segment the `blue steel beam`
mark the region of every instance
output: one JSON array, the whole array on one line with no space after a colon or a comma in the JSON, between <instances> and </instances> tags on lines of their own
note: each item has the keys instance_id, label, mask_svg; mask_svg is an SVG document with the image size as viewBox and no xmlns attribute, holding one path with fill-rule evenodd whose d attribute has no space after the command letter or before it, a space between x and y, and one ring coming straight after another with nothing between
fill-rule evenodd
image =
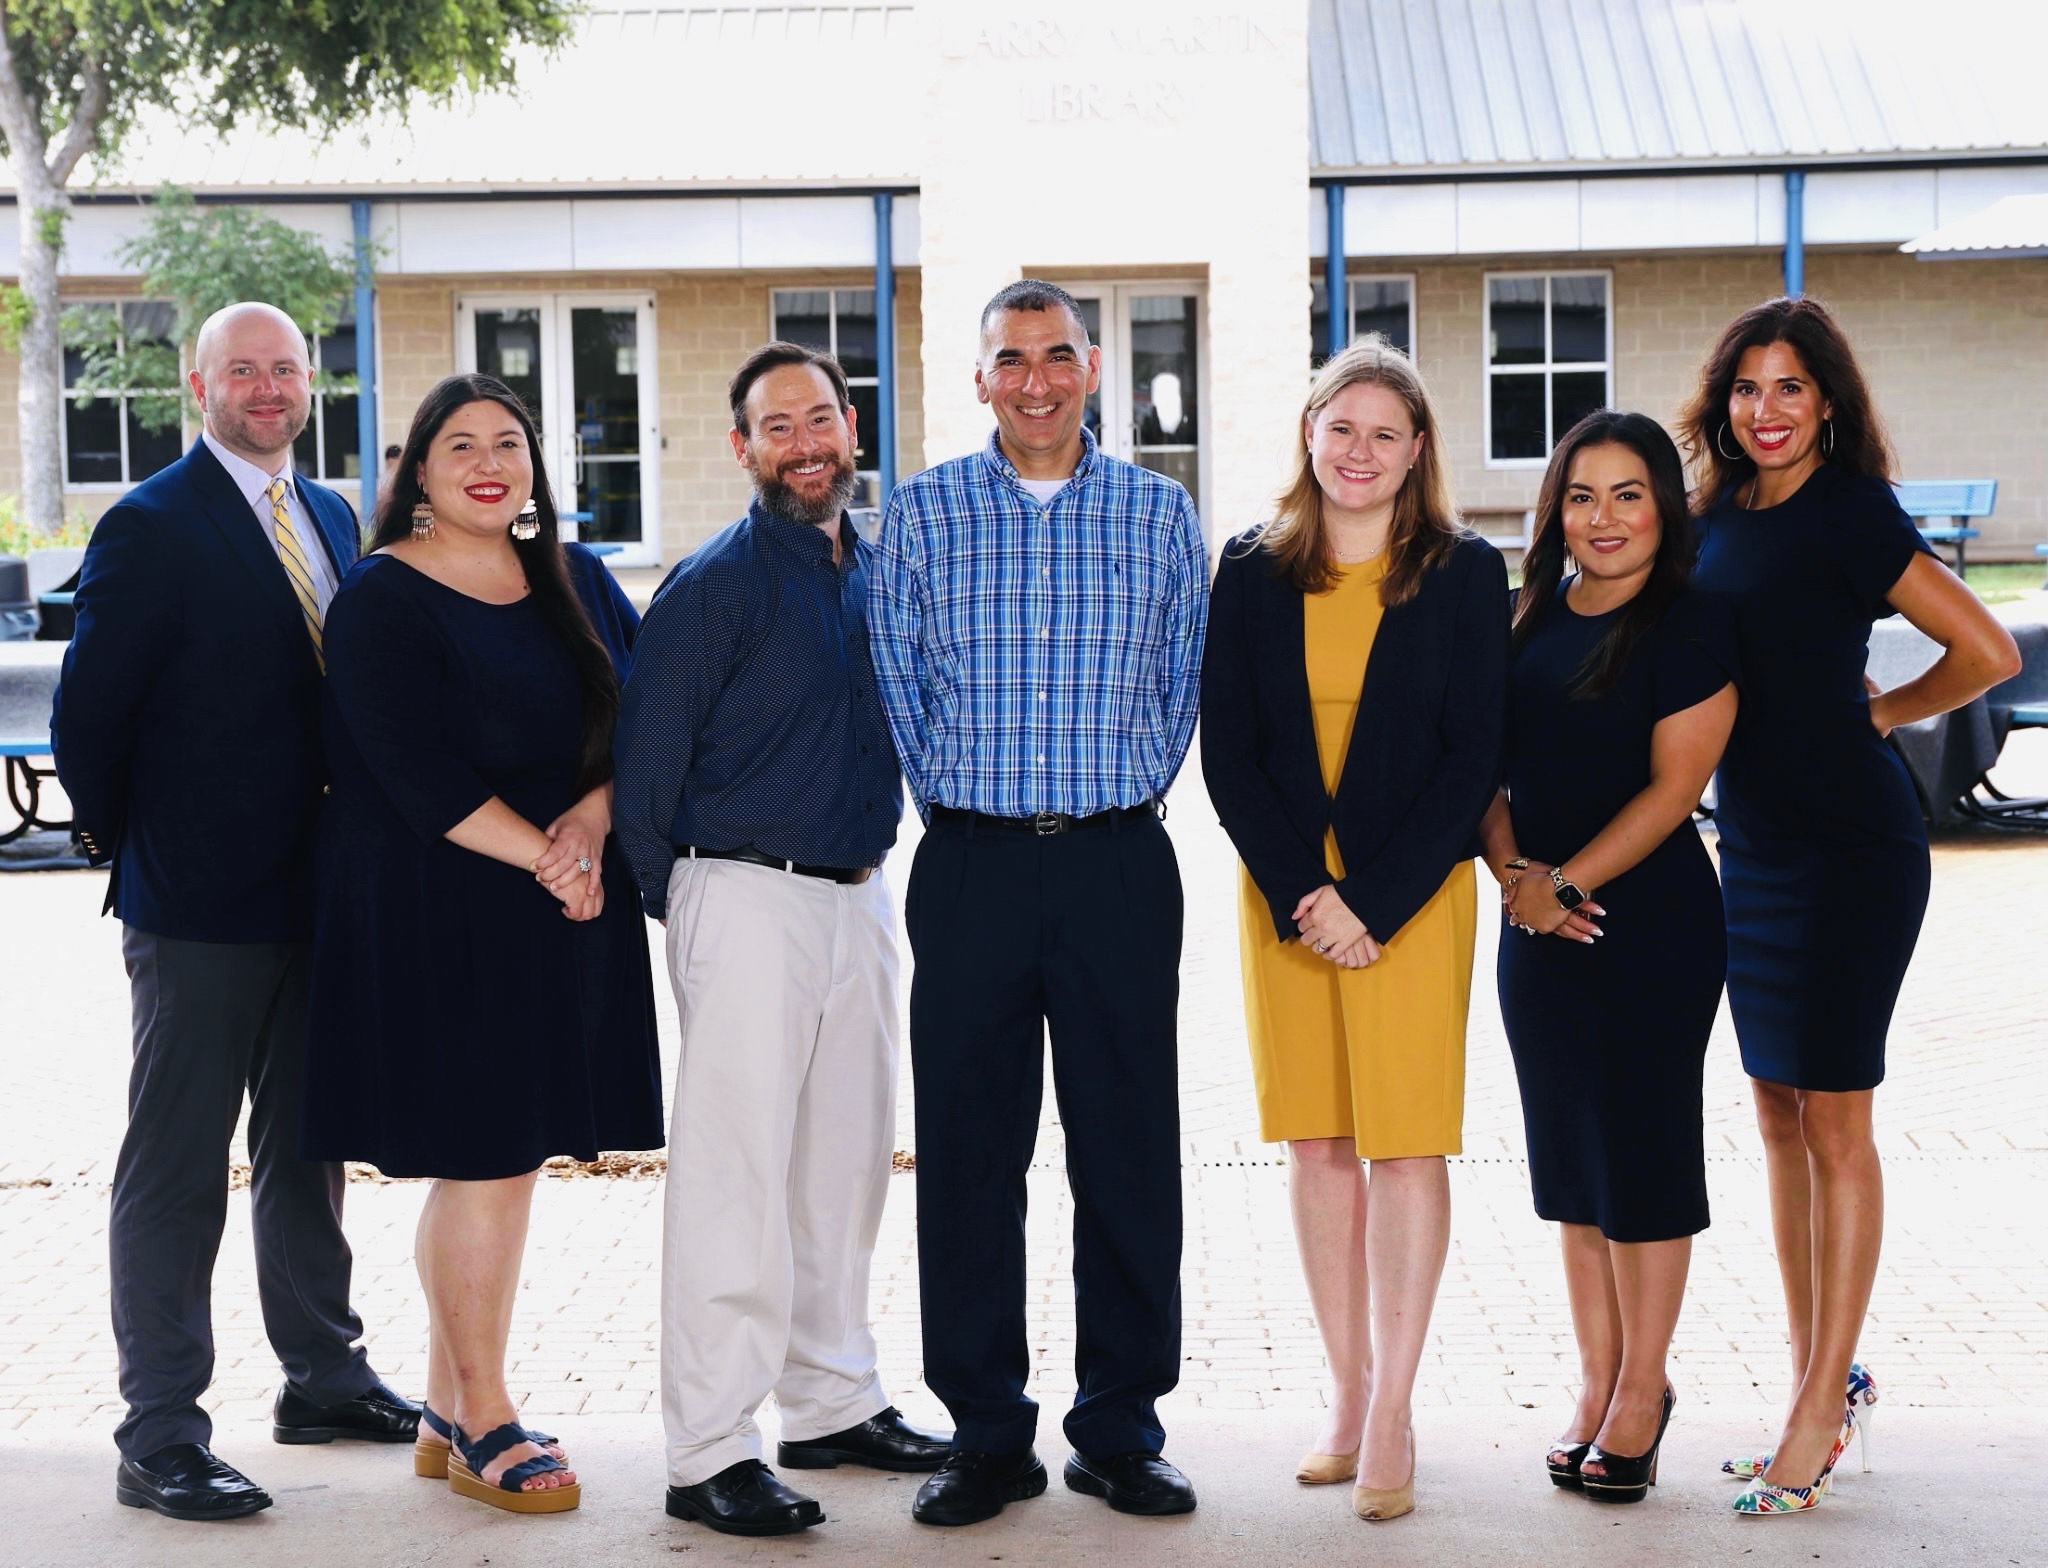
<instances>
[{"instance_id":1,"label":"blue steel beam","mask_svg":"<svg viewBox=\"0 0 2048 1568\"><path fill-rule=\"evenodd\" d=\"M896 342L894 312L895 296L893 273L893 196L887 191L874 194L875 224L875 284L878 430L873 434L878 450L878 503L886 507L897 478Z\"/></svg>"},{"instance_id":2,"label":"blue steel beam","mask_svg":"<svg viewBox=\"0 0 2048 1568\"><path fill-rule=\"evenodd\" d=\"M1798 297L1804 292L1804 238L1803 201L1805 177L1804 171L1794 169L1785 172L1785 244L1783 262L1784 293L1790 297Z\"/></svg>"},{"instance_id":3,"label":"blue steel beam","mask_svg":"<svg viewBox=\"0 0 2048 1568\"><path fill-rule=\"evenodd\" d=\"M359 513L366 528L376 506L383 463L377 412L376 361L374 326L376 295L374 281L374 256L371 233L371 202L364 197L351 200L354 241L355 277L354 306L356 340L358 440L361 481Z\"/></svg>"},{"instance_id":4,"label":"blue steel beam","mask_svg":"<svg viewBox=\"0 0 2048 1568\"><path fill-rule=\"evenodd\" d=\"M1325 352L1332 356L1346 347L1350 339L1350 317L1345 262L1345 186L1333 182L1325 187L1327 223L1327 245L1325 267L1325 291L1328 307Z\"/></svg>"}]
</instances>

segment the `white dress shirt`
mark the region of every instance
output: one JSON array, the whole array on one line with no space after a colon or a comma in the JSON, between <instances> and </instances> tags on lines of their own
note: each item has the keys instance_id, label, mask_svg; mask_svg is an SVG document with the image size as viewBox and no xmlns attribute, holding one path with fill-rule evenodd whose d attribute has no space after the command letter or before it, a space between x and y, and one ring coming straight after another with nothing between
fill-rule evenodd
<instances>
[{"instance_id":1,"label":"white dress shirt","mask_svg":"<svg viewBox=\"0 0 2048 1568\"><path fill-rule=\"evenodd\" d=\"M274 553L277 548L277 531L267 490L278 476L286 480L285 506L311 571L314 591L323 620L338 585L338 576L323 533L309 512L292 469L289 448L276 472L268 472L226 448L208 431L202 431L203 440L245 497Z\"/></svg>"}]
</instances>

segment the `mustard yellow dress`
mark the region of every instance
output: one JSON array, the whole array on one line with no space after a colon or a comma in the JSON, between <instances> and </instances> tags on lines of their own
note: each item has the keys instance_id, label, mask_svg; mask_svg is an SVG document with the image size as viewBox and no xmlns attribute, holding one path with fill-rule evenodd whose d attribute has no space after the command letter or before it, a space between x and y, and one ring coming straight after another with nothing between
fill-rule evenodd
<instances>
[{"instance_id":1,"label":"mustard yellow dress","mask_svg":"<svg viewBox=\"0 0 2048 1568\"><path fill-rule=\"evenodd\" d=\"M1466 1026L1471 987L1476 915L1476 875L1469 861L1455 866L1427 905L1389 941L1382 937L1383 957L1362 969L1341 969L1300 942L1277 939L1268 904L1240 865L1239 922L1243 987L1262 1138L1269 1141L1350 1136L1361 1158L1380 1159L1456 1154L1461 1151ZM1305 662L1324 788L1335 794L1379 620L1384 557L1340 571L1333 588L1304 598ZM1332 880L1343 874L1333 831L1325 845Z\"/></svg>"}]
</instances>

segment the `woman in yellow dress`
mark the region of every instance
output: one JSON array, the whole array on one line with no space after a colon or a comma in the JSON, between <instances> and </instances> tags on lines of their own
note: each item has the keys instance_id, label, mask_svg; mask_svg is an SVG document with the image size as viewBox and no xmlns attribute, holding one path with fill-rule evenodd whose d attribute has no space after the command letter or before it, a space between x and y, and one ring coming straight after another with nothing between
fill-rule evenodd
<instances>
[{"instance_id":1,"label":"woman in yellow dress","mask_svg":"<svg viewBox=\"0 0 2048 1568\"><path fill-rule=\"evenodd\" d=\"M1226 546L1213 586L1203 685L1202 760L1208 790L1241 858L1240 930L1247 1022L1263 1138L1288 1143L1296 1238L1333 1377L1327 1421L1296 1475L1305 1484L1354 1480L1353 1507L1366 1519L1394 1518L1413 1509L1412 1391L1449 1242L1448 1156L1461 1150L1465 1035L1476 919L1475 830L1496 788L1502 746L1509 621L1507 575L1499 553L1460 525L1451 503L1435 417L1415 366L1375 335L1336 355L1314 378L1303 413L1297 470L1269 520Z\"/></svg>"}]
</instances>

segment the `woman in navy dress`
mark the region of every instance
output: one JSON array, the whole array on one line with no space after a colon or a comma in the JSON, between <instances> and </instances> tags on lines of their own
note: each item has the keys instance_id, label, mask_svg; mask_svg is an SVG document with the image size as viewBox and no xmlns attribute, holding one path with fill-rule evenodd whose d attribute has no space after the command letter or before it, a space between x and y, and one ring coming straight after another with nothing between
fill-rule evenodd
<instances>
[{"instance_id":1,"label":"woman in navy dress","mask_svg":"<svg viewBox=\"0 0 2048 1568\"><path fill-rule=\"evenodd\" d=\"M519 1513L575 1507L580 1494L555 1445L517 1425L502 1366L537 1168L549 1157L661 1145L659 1061L646 933L630 875L609 832L611 723L637 616L591 552L562 544L532 425L513 392L489 376L452 376L436 386L419 409L376 521L373 548L343 582L326 620L326 741L334 783L321 824L304 1152L311 1158L368 1160L389 1175L433 1177L415 1247L430 1320L428 1390L419 1457L423 1474L446 1472L453 1490Z\"/></svg>"},{"instance_id":2,"label":"woman in navy dress","mask_svg":"<svg viewBox=\"0 0 2048 1568\"><path fill-rule=\"evenodd\" d=\"M1934 558L1888 486L1895 458L1847 340L1825 309L1810 299L1779 298L1745 311L1728 326L1709 355L1681 431L1696 465L1702 546L1697 585L1729 605L1736 628L1742 705L1719 776L1716 815L1729 943L1728 996L1766 1152L1773 1231L1788 1310L1794 1393L1773 1454L1723 1466L1755 1481L1736 1499L1737 1512L1767 1516L1815 1507L1852 1428L1856 1401L1875 1394L1852 1360L1875 1276L1882 1230L1882 1179L1872 1131L1872 1094L1883 1077L1888 1025L1926 906L1930 872L1926 835L1910 777L1883 738L1894 727L1958 708L2019 668L2014 642L1971 592ZM1871 623L1896 611L1946 649L1927 673L1891 691L1877 691L1864 674Z\"/></svg>"},{"instance_id":3,"label":"woman in navy dress","mask_svg":"<svg viewBox=\"0 0 2048 1568\"><path fill-rule=\"evenodd\" d=\"M1732 641L1721 615L1688 587L1695 550L1682 462L1668 434L1646 415L1596 410L1561 440L1546 471L1514 619L1505 786L1481 826L1486 860L1501 885L1510 932L1499 944L1498 990L1522 1099L1536 1212L1560 1225L1566 1284L1584 1379L1574 1421L1545 1457L1553 1482L1608 1501L1639 1502L1655 1477L1657 1451L1674 1402L1664 1367L1687 1281L1693 1236L1709 1224L1703 1145L1702 1071L1726 968L1721 902L1712 864L1691 817L1728 737L1737 709Z\"/></svg>"}]
</instances>

